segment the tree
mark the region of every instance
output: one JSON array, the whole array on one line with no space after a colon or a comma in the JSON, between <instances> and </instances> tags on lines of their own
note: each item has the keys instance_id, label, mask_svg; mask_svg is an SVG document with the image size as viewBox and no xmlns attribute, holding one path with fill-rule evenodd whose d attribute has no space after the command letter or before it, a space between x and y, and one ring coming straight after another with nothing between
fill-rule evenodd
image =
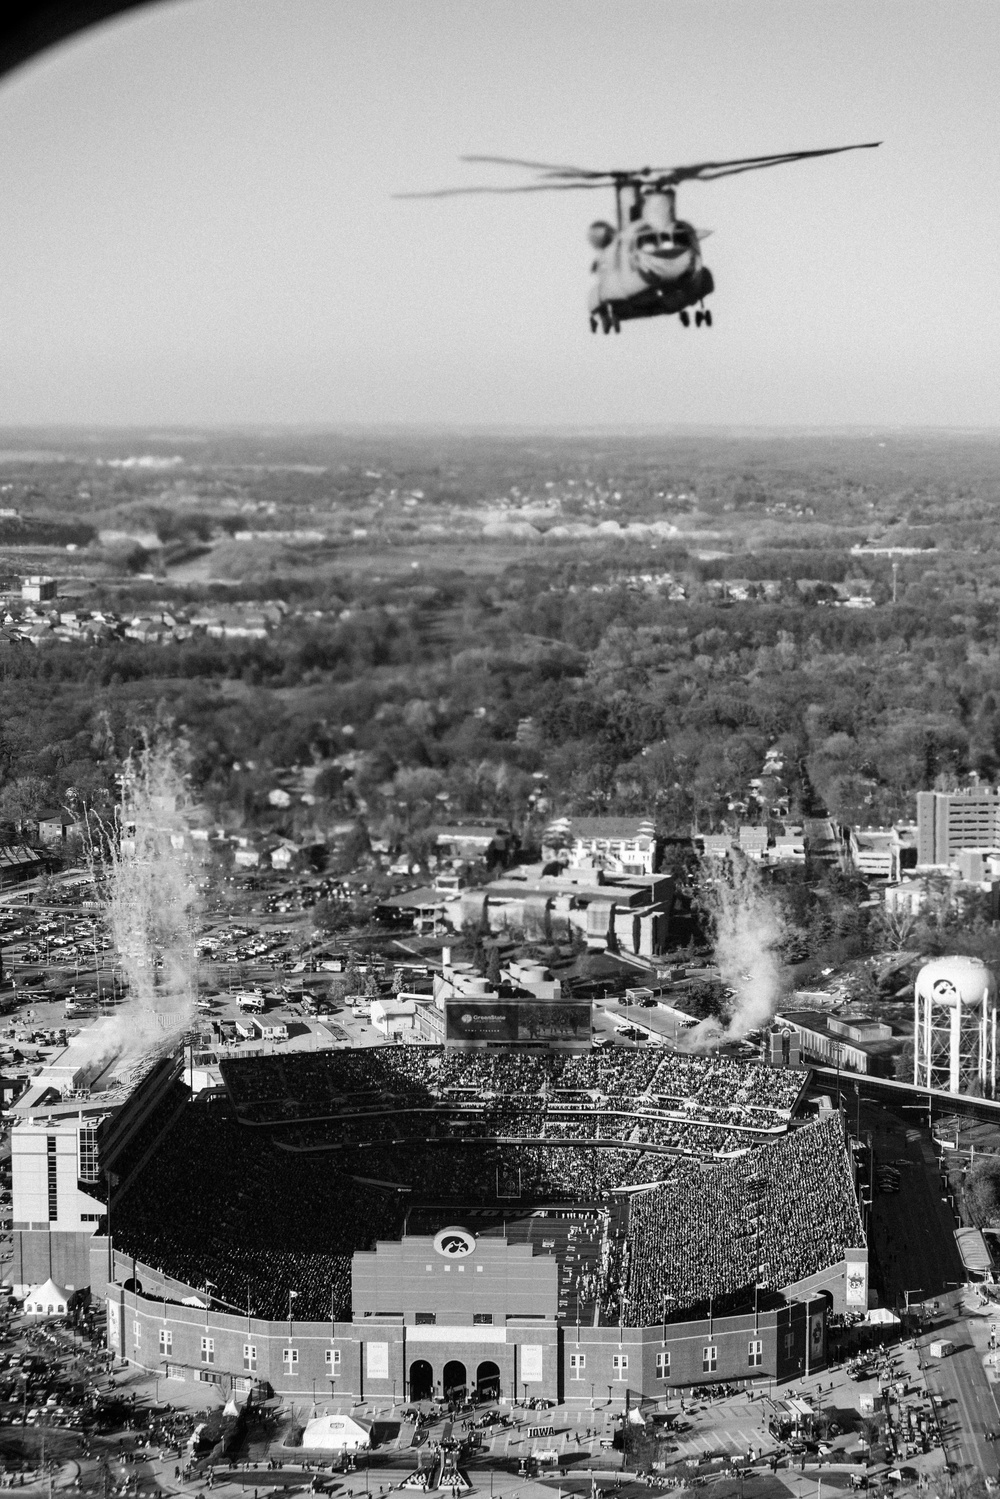
<instances>
[{"instance_id":1,"label":"tree","mask_svg":"<svg viewBox=\"0 0 1000 1499\"><path fill-rule=\"evenodd\" d=\"M498 944L494 943L490 946L488 956L485 976L492 988L496 989L502 981L501 969Z\"/></svg>"},{"instance_id":2,"label":"tree","mask_svg":"<svg viewBox=\"0 0 1000 1499\"><path fill-rule=\"evenodd\" d=\"M981 1227L993 1227L1000 1224L1000 1155L985 1155L977 1158L967 1174L965 1181L965 1200L974 1221Z\"/></svg>"},{"instance_id":3,"label":"tree","mask_svg":"<svg viewBox=\"0 0 1000 1499\"><path fill-rule=\"evenodd\" d=\"M19 824L35 817L44 806L49 794L48 782L37 775L28 774L17 778L6 786L0 794L0 822Z\"/></svg>"}]
</instances>

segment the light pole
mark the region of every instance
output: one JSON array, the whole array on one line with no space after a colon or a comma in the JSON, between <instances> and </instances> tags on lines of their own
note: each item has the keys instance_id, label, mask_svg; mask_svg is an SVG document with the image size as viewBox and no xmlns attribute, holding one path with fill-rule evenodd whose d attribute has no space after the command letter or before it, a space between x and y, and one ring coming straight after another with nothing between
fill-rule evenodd
<instances>
[{"instance_id":1,"label":"light pole","mask_svg":"<svg viewBox=\"0 0 1000 1499\"><path fill-rule=\"evenodd\" d=\"M903 1292L905 1300L905 1309L904 1313L908 1330L909 1328L909 1321L910 1299L911 1296L919 1295L923 1297L926 1293L921 1289L907 1290Z\"/></svg>"},{"instance_id":2,"label":"light pole","mask_svg":"<svg viewBox=\"0 0 1000 1499\"><path fill-rule=\"evenodd\" d=\"M292 1321L293 1309L292 1302L298 1297L299 1293L295 1290L288 1290L288 1337L291 1342L293 1325Z\"/></svg>"}]
</instances>

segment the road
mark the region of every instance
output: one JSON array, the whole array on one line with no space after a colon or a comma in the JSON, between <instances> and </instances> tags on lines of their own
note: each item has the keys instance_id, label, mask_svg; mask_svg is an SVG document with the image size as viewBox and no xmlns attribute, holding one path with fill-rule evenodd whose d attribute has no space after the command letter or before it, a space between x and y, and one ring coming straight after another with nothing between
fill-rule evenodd
<instances>
[{"instance_id":1,"label":"road","mask_svg":"<svg viewBox=\"0 0 1000 1499\"><path fill-rule=\"evenodd\" d=\"M847 1084L843 1093L852 1125L859 1117L861 1135L871 1134L876 1170L883 1165L894 1165L900 1176L899 1192L888 1194L875 1190L869 1225L869 1243L873 1258L872 1277L888 1307L899 1308L914 1301L941 1297L964 1279L965 1273L954 1236L955 1220L942 1189L936 1159L919 1116L893 1115L887 1108L862 1103L858 1117L855 1113L855 1101Z\"/></svg>"},{"instance_id":2,"label":"road","mask_svg":"<svg viewBox=\"0 0 1000 1499\"><path fill-rule=\"evenodd\" d=\"M1000 1413L970 1326L970 1319L978 1314L973 1305L974 1293L955 1291L942 1300L943 1317L939 1325L919 1336L918 1345L928 1390L942 1402L940 1418L946 1454L953 1465L965 1472L995 1477L999 1471L996 1444L985 1440L984 1433L1000 1429ZM944 1359L931 1358L929 1343L941 1335L955 1342L955 1352Z\"/></svg>"}]
</instances>

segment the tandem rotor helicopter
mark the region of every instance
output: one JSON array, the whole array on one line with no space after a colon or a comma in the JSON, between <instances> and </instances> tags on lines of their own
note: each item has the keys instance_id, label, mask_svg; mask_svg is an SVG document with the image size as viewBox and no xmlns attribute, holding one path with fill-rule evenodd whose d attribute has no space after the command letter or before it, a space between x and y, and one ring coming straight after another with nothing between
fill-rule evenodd
<instances>
[{"instance_id":1,"label":"tandem rotor helicopter","mask_svg":"<svg viewBox=\"0 0 1000 1499\"><path fill-rule=\"evenodd\" d=\"M712 314L703 301L714 289L714 280L701 255L701 242L710 233L676 217L676 189L682 181L706 181L806 159L879 146L881 141L845 146L659 168L646 167L633 170L593 170L494 156L464 156L462 161L528 168L538 173L541 180L516 186L477 186L395 194L399 198L431 198L479 194L503 194L612 188L615 194L616 224L597 219L588 229L588 240L597 257L593 262L589 305L590 331L619 332L622 321L676 313L683 327L691 326L690 308L695 308L694 325L712 327Z\"/></svg>"}]
</instances>

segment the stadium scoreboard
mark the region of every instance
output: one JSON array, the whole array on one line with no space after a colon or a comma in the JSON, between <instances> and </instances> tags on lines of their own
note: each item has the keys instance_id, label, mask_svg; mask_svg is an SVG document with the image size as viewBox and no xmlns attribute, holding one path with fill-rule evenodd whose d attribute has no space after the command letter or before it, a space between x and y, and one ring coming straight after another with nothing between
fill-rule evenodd
<instances>
[{"instance_id":1,"label":"stadium scoreboard","mask_svg":"<svg viewBox=\"0 0 1000 1499\"><path fill-rule=\"evenodd\" d=\"M486 1047L493 1045L543 1045L556 1049L586 1050L592 1046L592 1000L588 998L571 998L564 996L551 1000L535 998L504 998L466 995L447 998L445 1005L445 1040L447 1045L460 1048Z\"/></svg>"}]
</instances>

